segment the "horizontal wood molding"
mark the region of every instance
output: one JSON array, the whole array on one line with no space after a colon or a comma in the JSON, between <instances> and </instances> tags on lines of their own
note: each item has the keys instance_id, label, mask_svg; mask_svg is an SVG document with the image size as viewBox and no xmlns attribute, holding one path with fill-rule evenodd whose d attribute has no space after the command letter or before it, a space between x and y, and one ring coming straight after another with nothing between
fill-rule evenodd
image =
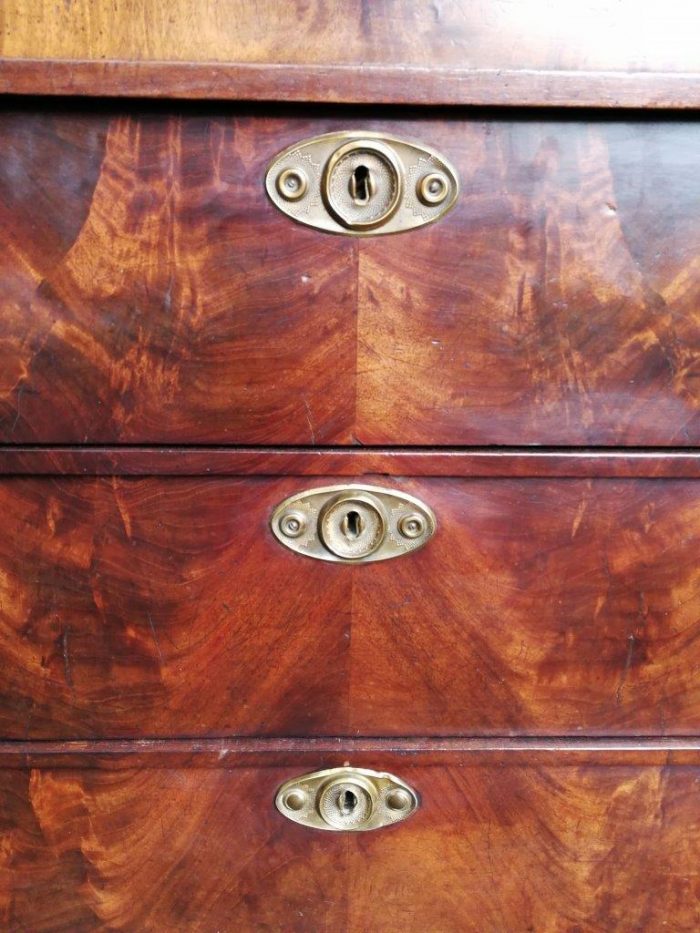
<instances>
[{"instance_id":1,"label":"horizontal wood molding","mask_svg":"<svg viewBox=\"0 0 700 933\"><path fill-rule=\"evenodd\" d=\"M552 70L437 68L406 65L272 64L207 62L55 60L1 58L0 63L0 94L64 96L241 100L328 103L470 106L567 107L670 109L690 110L700 108L700 72L671 73L610 71L606 72Z\"/></svg>"},{"instance_id":2,"label":"horizontal wood molding","mask_svg":"<svg viewBox=\"0 0 700 933\"><path fill-rule=\"evenodd\" d=\"M241 738L68 741L0 741L0 769L33 767L50 768L169 767L236 768L285 766L294 767L316 767L341 765L349 761L355 766L401 767L401 761L417 765L474 764L499 762L515 765L534 765L553 762L560 766L589 764L618 765L700 764L700 737L627 738L503 737L495 738L286 738Z\"/></svg>"},{"instance_id":3,"label":"horizontal wood molding","mask_svg":"<svg viewBox=\"0 0 700 933\"><path fill-rule=\"evenodd\" d=\"M285 3L263 0L252 4L243 0L72 0L67 4L48 0L5 0L0 18L0 87L8 93L24 93L427 104L573 105L612 107L696 107L700 101L700 58L697 41L700 12L685 0L650 0L641 7L637 0L587 0L574 5L535 0L507 3L496 0L423 4L392 0L370 3L359 0L289 0Z\"/></svg>"},{"instance_id":4,"label":"horizontal wood molding","mask_svg":"<svg viewBox=\"0 0 700 933\"><path fill-rule=\"evenodd\" d=\"M99 447L71 447L0 446L0 475L40 475L83 476L87 475L238 476L252 475L265 476L352 476L366 474L460 477L659 478L700 478L700 451L680 450L536 450L524 448L478 449L305 448Z\"/></svg>"}]
</instances>

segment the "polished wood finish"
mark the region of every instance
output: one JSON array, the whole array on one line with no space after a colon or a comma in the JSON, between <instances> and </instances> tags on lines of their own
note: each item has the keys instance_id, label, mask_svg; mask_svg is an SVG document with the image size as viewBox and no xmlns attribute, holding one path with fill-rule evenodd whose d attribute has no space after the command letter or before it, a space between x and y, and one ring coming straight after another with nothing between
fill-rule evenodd
<instances>
[{"instance_id":1,"label":"polished wood finish","mask_svg":"<svg viewBox=\"0 0 700 933\"><path fill-rule=\"evenodd\" d=\"M541 0L413 3L406 0L65 0L5 0L0 13L0 583L0 927L15 932L115 930L551 933L700 929L700 682L700 263L700 126L689 111L700 107L699 13L683 0L611 0L573 5ZM356 241L297 227L267 203L264 170L281 148L318 133L363 126L432 145L457 165L463 191L455 211L434 226L401 236ZM394 561L345 567L303 558L277 544L268 525L274 507L288 495L334 482L383 484L419 496L437 512L438 533L425 549ZM281 782L319 768L350 764L395 772L421 794L419 812L401 825L367 834L314 833L280 817L272 801ZM97 101L40 100L35 94L96 96Z\"/></svg>"},{"instance_id":2,"label":"polished wood finish","mask_svg":"<svg viewBox=\"0 0 700 933\"><path fill-rule=\"evenodd\" d=\"M700 73L663 74L644 72L603 72L586 74L561 71L439 69L405 66L384 67L377 65L318 65L178 62L50 61L31 59L0 59L0 94L138 98L200 100L275 101L351 104L397 104L416 106L482 106L667 110L696 110L700 108Z\"/></svg>"},{"instance_id":3,"label":"polished wood finish","mask_svg":"<svg viewBox=\"0 0 700 933\"><path fill-rule=\"evenodd\" d=\"M372 238L360 249L357 436L367 444L507 444L691 446L700 441L700 315L698 311L700 226L690 214L700 208L700 185L689 179L690 141L699 128L693 123L550 122L533 120L444 123L425 131L457 164L463 189L457 208L423 238Z\"/></svg>"},{"instance_id":4,"label":"polished wood finish","mask_svg":"<svg viewBox=\"0 0 700 933\"><path fill-rule=\"evenodd\" d=\"M370 4L356 0L293 0L281 5L273 0L258 0L253 8L246 0L74 0L68 5L56 5L50 0L5 0L0 28L0 55L11 58L229 62L320 64L326 63L419 65L439 69L457 66L475 68L677 72L700 70L700 55L695 40L700 14L681 0L646 1L643 19L635 0L602 0L563 10L544 0L530 0L522 5L486 0L431 5L385 0Z\"/></svg>"},{"instance_id":5,"label":"polished wood finish","mask_svg":"<svg viewBox=\"0 0 700 933\"><path fill-rule=\"evenodd\" d=\"M586 930L696 930L699 919L700 812L696 804L699 764L637 766L634 757L598 753L570 761L533 762L528 753L512 752L505 763L478 753L454 754L450 764L434 763L430 752L405 758L399 774L421 793L421 809L402 825L371 833L338 834L307 830L283 819L271 805L277 786L299 772L292 753L287 763L253 767L231 758L217 768L135 767L113 770L73 769L0 770L0 913L5 929L34 931L118 929L258 930L423 931ZM368 754L352 764L382 768L383 757ZM342 762L342 752L320 758L324 766Z\"/></svg>"},{"instance_id":6,"label":"polished wood finish","mask_svg":"<svg viewBox=\"0 0 700 933\"><path fill-rule=\"evenodd\" d=\"M665 766L700 765L700 738L676 737L520 737L442 737L438 738L368 737L252 737L185 739L0 741L0 767L12 769L71 769L128 770L134 768L253 768L282 767L301 772L361 762L373 762L375 768L399 772L412 762L451 767L456 762L478 758L482 762L502 767L514 764L533 766L560 764L578 767L603 758L608 765Z\"/></svg>"},{"instance_id":7,"label":"polished wood finish","mask_svg":"<svg viewBox=\"0 0 700 933\"><path fill-rule=\"evenodd\" d=\"M40 447L0 446L0 476L22 475L73 476L95 475L104 476L339 476L356 479L366 474L380 474L384 476L438 476L484 478L507 477L536 478L673 478L700 479L700 451L610 450L535 450L531 448L485 449L417 449L328 447L324 448L119 447Z\"/></svg>"},{"instance_id":8,"label":"polished wood finish","mask_svg":"<svg viewBox=\"0 0 700 933\"><path fill-rule=\"evenodd\" d=\"M62 4L47 0L5 0L0 20L0 89L6 92L154 96L407 103L460 103L684 107L700 105L700 55L696 41L700 16L687 0L648 0L640 10L639 0L605 0L573 6L542 0L514 3L486 0L425 4L394 0L294 0L281 4L272 0L116 0L74 0Z\"/></svg>"},{"instance_id":9,"label":"polished wood finish","mask_svg":"<svg viewBox=\"0 0 700 933\"><path fill-rule=\"evenodd\" d=\"M0 149L8 156L0 166L2 361L1 439L5 441L207 441L264 443L268 441L318 443L350 440L355 401L356 277L353 242L298 229L268 203L263 187L265 164L280 146L278 122L212 120L191 115L183 121L157 112L144 119L18 112L0 122ZM316 132L316 123L307 121L304 133Z\"/></svg>"},{"instance_id":10,"label":"polished wood finish","mask_svg":"<svg viewBox=\"0 0 700 933\"><path fill-rule=\"evenodd\" d=\"M698 663L700 488L693 480L421 479L362 477L415 495L435 509L439 526L435 537L422 551L392 561L356 566L331 565L292 553L274 539L267 524L274 507L287 496L313 485L326 486L342 478L324 477L311 484L298 478L15 478L0 482L3 534L0 538L0 664L0 735L10 739L234 735L676 735L695 734L700 724L700 686L694 673Z\"/></svg>"},{"instance_id":11,"label":"polished wood finish","mask_svg":"<svg viewBox=\"0 0 700 933\"><path fill-rule=\"evenodd\" d=\"M94 113L9 111L0 125L1 306L0 439L6 443L153 443L447 445L502 444L692 446L700 440L698 269L693 257L700 249L700 131L695 123L476 119L368 119L367 115L332 117L235 116L213 106L209 114L144 111L132 117ZM363 240L321 234L294 224L268 203L261 186L266 164L279 149L311 134L352 125L429 141L457 165L464 189L456 209L436 225L414 233Z\"/></svg>"}]
</instances>

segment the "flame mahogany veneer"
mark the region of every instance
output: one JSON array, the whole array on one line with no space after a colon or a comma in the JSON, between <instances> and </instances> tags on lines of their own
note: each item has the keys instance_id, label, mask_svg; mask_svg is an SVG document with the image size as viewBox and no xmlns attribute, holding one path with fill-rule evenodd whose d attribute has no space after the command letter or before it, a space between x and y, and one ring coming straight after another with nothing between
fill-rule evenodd
<instances>
[{"instance_id":1,"label":"flame mahogany veneer","mask_svg":"<svg viewBox=\"0 0 700 933\"><path fill-rule=\"evenodd\" d=\"M0 824L11 859L0 875L0 917L19 928L35 931L150 930L364 930L454 933L515 930L664 930L694 931L697 927L700 887L696 868L700 854L700 812L697 805L700 753L682 764L669 756L619 752L551 753L549 759L518 750L502 754L450 751L449 759L431 752L408 754L362 752L363 765L396 770L422 794L422 807L404 823L386 830L352 834L313 832L283 820L269 804L278 784L310 767L342 765L343 752L306 754L301 748L253 765L223 757L218 765L198 768L196 754L184 765L162 763L153 751L151 765L130 763L128 754L104 767L73 753L73 767L24 770L9 766L0 771Z\"/></svg>"},{"instance_id":2,"label":"flame mahogany veneer","mask_svg":"<svg viewBox=\"0 0 700 933\"><path fill-rule=\"evenodd\" d=\"M331 565L297 555L278 544L267 527L272 509L304 484L322 486L343 482L343 477L14 477L0 481L0 599L3 624L0 630L0 735L14 739L267 735L691 735L700 729L700 564L700 483L682 479L489 479L362 476L363 481L398 489L430 503L440 522L434 540L413 556L361 566Z\"/></svg>"},{"instance_id":3,"label":"flame mahogany veneer","mask_svg":"<svg viewBox=\"0 0 700 933\"><path fill-rule=\"evenodd\" d=\"M269 109L227 104L149 106L123 103L104 106L15 105L0 120L0 264L3 303L0 348L0 441L9 444L489 445L692 446L700 442L700 268L700 126L689 120L552 116L456 110L445 115L326 111ZM456 207L440 223L403 235L362 239L327 235L296 225L270 203L261 187L269 159L297 139L355 125L429 142L455 164L463 190Z\"/></svg>"},{"instance_id":4,"label":"flame mahogany veneer","mask_svg":"<svg viewBox=\"0 0 700 933\"><path fill-rule=\"evenodd\" d=\"M499 2L156 0L5 0L0 18L0 432L0 926L18 933L121 931L408 933L654 933L700 929L700 124L699 14L681 1ZM323 132L362 127L433 146L456 166L463 189L455 210L430 227L391 237L334 237L296 225L269 204L262 185L268 163L285 146ZM384 563L344 566L299 557L274 541L269 515L287 495L336 482L393 487L421 498L437 513L438 532L422 551ZM345 764L393 772L417 790L422 805L407 821L370 833L323 833L288 822L273 807L279 785L304 773Z\"/></svg>"}]
</instances>

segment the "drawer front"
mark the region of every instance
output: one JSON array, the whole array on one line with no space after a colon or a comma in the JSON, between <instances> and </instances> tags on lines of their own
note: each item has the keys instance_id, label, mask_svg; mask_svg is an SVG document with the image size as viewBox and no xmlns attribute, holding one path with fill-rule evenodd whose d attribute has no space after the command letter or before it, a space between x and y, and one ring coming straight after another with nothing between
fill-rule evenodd
<instances>
[{"instance_id":1,"label":"drawer front","mask_svg":"<svg viewBox=\"0 0 700 933\"><path fill-rule=\"evenodd\" d=\"M0 668L0 735L9 738L264 735L695 734L700 726L700 683L695 673L700 662L700 484L684 479L504 479L364 477L375 484L416 496L435 510L438 531L422 550L375 564L334 564L293 553L273 537L269 523L276 505L297 492L349 481L338 477L105 477L16 477L0 479Z\"/></svg>"},{"instance_id":2,"label":"drawer front","mask_svg":"<svg viewBox=\"0 0 700 933\"><path fill-rule=\"evenodd\" d=\"M533 762L530 755L514 752L496 759L486 754L458 754L434 764L429 753L395 763L421 795L421 808L401 825L366 833L331 833L307 829L286 820L272 806L277 786L300 771L294 756L270 766L234 764L216 768L130 766L126 756L117 770L71 767L0 770L0 916L6 930L186 930L411 931L501 933L505 930L695 931L700 923L698 764L633 764L620 755L600 753L577 762ZM371 765L386 766L388 757L375 755Z\"/></svg>"},{"instance_id":3,"label":"drawer front","mask_svg":"<svg viewBox=\"0 0 700 933\"><path fill-rule=\"evenodd\" d=\"M275 111L228 106L149 110L137 104L129 111L8 111L0 124L0 442L32 442L324 444L407 444L696 445L700 439L700 271L700 130L695 122L469 118L417 119L306 111ZM263 185L267 164L280 150L312 135L348 128L387 132L434 147L457 167L463 190L454 211L432 226L394 236L358 239L321 233L294 223L268 201Z\"/></svg>"}]
</instances>

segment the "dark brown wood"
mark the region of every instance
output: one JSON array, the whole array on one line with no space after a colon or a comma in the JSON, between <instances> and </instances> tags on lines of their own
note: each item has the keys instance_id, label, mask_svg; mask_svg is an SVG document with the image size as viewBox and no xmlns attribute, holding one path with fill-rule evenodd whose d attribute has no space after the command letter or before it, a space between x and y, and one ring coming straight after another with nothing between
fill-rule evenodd
<instances>
[{"instance_id":1,"label":"dark brown wood","mask_svg":"<svg viewBox=\"0 0 700 933\"><path fill-rule=\"evenodd\" d=\"M308 830L284 819L273 807L274 792L283 781L300 773L294 760L268 767L136 768L124 771L33 769L0 771L0 915L5 929L34 931L120 929L260 930L423 931L584 930L695 930L700 920L698 765L637 766L600 753L586 760L532 764L527 754L511 753L506 763L494 763L488 756L453 754L451 762L435 764L429 752L404 762L398 773L421 793L421 807L407 822L371 833L339 834ZM383 768L382 755L362 757L362 766Z\"/></svg>"},{"instance_id":2,"label":"dark brown wood","mask_svg":"<svg viewBox=\"0 0 700 933\"><path fill-rule=\"evenodd\" d=\"M665 765L700 765L700 739L684 737L598 737L519 737L366 738L346 737L288 738L251 737L242 738L57 741L0 741L0 769L67 769L132 770L136 768L168 768L225 769L282 767L295 769L298 773L353 763L370 762L379 769L391 769L398 773L408 765L430 763L431 767L453 765L456 760L484 762L494 766L524 765L537 767L550 764L577 766L600 763L641 767Z\"/></svg>"},{"instance_id":3,"label":"dark brown wood","mask_svg":"<svg viewBox=\"0 0 700 933\"><path fill-rule=\"evenodd\" d=\"M700 227L687 213L700 207L700 189L688 176L691 140L700 129L696 123L553 122L532 120L441 123L426 132L457 163L464 191L455 210L422 237L371 238L361 245L359 271L359 337L356 434L363 443L691 446L700 440L700 315L697 310L700 281L693 257L700 248Z\"/></svg>"},{"instance_id":4,"label":"dark brown wood","mask_svg":"<svg viewBox=\"0 0 700 933\"><path fill-rule=\"evenodd\" d=\"M410 556L372 565L336 566L294 554L275 541L267 523L276 504L310 484L297 478L15 478L0 482L0 617L0 736L11 739L257 735L687 735L700 729L698 550L700 546L700 486L693 480L364 478L419 496L436 511L439 531L426 548ZM310 485L329 485L341 478L325 477Z\"/></svg>"},{"instance_id":5,"label":"dark brown wood","mask_svg":"<svg viewBox=\"0 0 700 933\"><path fill-rule=\"evenodd\" d=\"M381 474L387 476L436 476L482 478L510 477L593 478L700 478L700 452L659 450L602 450L465 449L313 448L280 448L54 447L0 446L0 476L21 475L66 476L209 476L327 476L360 477L365 474Z\"/></svg>"},{"instance_id":6,"label":"dark brown wood","mask_svg":"<svg viewBox=\"0 0 700 933\"><path fill-rule=\"evenodd\" d=\"M0 381L0 927L17 932L116 930L551 933L700 929L700 681L700 263L700 101L700 14L682 0L599 0L572 5L542 0L414 3L403 0L256 0L4 0L0 19ZM463 190L455 211L434 226L401 236L354 241L296 226L269 205L261 182L277 151L311 134L359 127L418 140L456 164ZM424 550L391 562L343 567L299 557L273 539L269 516L283 498L311 487L360 480L416 494L437 512L438 533ZM312 832L283 819L272 804L281 781L341 763L392 771L417 788L422 806L408 822L369 835ZM37 95L83 95L83 101L43 101Z\"/></svg>"},{"instance_id":7,"label":"dark brown wood","mask_svg":"<svg viewBox=\"0 0 700 933\"><path fill-rule=\"evenodd\" d=\"M356 279L353 242L332 236L316 243L310 230L290 241L280 214L267 204L262 187L265 161L278 145L275 128L250 123L240 134L227 119L228 127L197 119L178 130L169 118L155 114L140 128L128 118L113 122L95 113L86 118L14 114L0 124L0 145L11 156L0 173L0 218L4 226L0 324L3 390L0 437L86 441L94 438L234 440L242 436L255 443L295 439L313 443L349 437L354 412ZM174 131L180 153L169 170ZM336 376L332 398L328 398L330 371Z\"/></svg>"},{"instance_id":8,"label":"dark brown wood","mask_svg":"<svg viewBox=\"0 0 700 933\"><path fill-rule=\"evenodd\" d=\"M90 115L14 112L0 122L0 149L7 157L0 168L0 355L0 439L7 441L182 440L319 443L351 440L355 404L356 304L356 247L351 239L318 235L292 225L268 202L262 186L266 163L280 146L279 122L221 120L152 113L145 121ZM306 132L316 132L317 122L306 121Z\"/></svg>"},{"instance_id":9,"label":"dark brown wood","mask_svg":"<svg viewBox=\"0 0 700 933\"><path fill-rule=\"evenodd\" d=\"M700 126L692 122L440 119L246 115L211 105L208 112L78 113L8 112L0 124L0 439L7 443L133 443L694 446L700 439L698 270L693 258L700 250ZM261 184L267 162L279 149L314 133L359 125L429 142L457 164L464 190L456 209L435 226L411 233L354 241L297 226L268 203Z\"/></svg>"},{"instance_id":10,"label":"dark brown wood","mask_svg":"<svg viewBox=\"0 0 700 933\"><path fill-rule=\"evenodd\" d=\"M352 104L395 104L421 106L468 106L602 108L608 109L693 110L700 109L700 72L663 73L640 71L583 72L554 70L450 68L340 64L313 65L210 62L76 61L0 58L0 94L204 100L275 101Z\"/></svg>"}]
</instances>

